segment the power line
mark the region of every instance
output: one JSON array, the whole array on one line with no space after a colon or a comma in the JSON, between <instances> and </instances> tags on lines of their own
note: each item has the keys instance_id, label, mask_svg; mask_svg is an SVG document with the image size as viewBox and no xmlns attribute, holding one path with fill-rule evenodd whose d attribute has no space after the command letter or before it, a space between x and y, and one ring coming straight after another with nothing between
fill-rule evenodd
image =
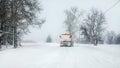
<instances>
[{"instance_id":1,"label":"power line","mask_svg":"<svg viewBox=\"0 0 120 68\"><path fill-rule=\"evenodd\" d=\"M120 0L118 0L118 1L105 11L104 13L106 13L117 5L120 1Z\"/></svg>"}]
</instances>

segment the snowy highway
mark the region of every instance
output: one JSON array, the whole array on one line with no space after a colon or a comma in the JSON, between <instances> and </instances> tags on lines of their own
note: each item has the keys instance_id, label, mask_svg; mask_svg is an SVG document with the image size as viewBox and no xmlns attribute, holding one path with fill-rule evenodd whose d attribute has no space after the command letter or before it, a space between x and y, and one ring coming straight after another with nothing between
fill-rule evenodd
<instances>
[{"instance_id":1,"label":"snowy highway","mask_svg":"<svg viewBox=\"0 0 120 68\"><path fill-rule=\"evenodd\" d=\"M31 44L23 44L23 46L19 48L15 49L9 49L1 51L0 52L0 68L120 68L120 46L118 45L100 45L96 46L83 44L77 44L73 47L59 47L59 44L55 43L37 43L33 43Z\"/></svg>"}]
</instances>

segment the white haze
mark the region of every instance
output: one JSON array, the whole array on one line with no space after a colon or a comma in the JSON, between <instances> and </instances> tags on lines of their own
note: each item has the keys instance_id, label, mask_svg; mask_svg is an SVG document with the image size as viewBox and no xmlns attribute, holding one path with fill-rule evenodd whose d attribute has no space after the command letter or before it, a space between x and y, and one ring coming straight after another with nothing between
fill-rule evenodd
<instances>
[{"instance_id":1,"label":"white haze","mask_svg":"<svg viewBox=\"0 0 120 68\"><path fill-rule=\"evenodd\" d=\"M60 34L64 32L65 28L64 30L64 26L63 24L65 17L64 10L69 9L72 7L78 7L80 11L81 10L88 11L92 8L97 8L97 9L102 11L104 12L110 7L118 1L119 0L39 0L41 3L43 9L44 9L41 15L41 16L46 18L46 22L43 24L41 28L30 28L31 33L28 34L24 36L24 40L32 40L40 42L41 40L41 42L45 41L47 36L50 35L52 36L53 41L56 41L54 42L58 41L58 38ZM106 27L108 31L112 30L116 32L116 33L120 33L120 23L119 25L120 21L120 3L118 3L115 7L110 10L105 14L107 22L106 23Z\"/></svg>"}]
</instances>

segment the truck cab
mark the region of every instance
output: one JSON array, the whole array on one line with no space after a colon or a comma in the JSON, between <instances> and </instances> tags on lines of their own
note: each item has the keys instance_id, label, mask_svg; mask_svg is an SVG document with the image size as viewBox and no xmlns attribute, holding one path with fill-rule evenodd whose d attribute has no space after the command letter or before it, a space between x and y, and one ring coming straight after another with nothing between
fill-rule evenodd
<instances>
[{"instance_id":1,"label":"truck cab","mask_svg":"<svg viewBox=\"0 0 120 68\"><path fill-rule=\"evenodd\" d=\"M70 47L74 46L73 45L72 35L69 33L63 33L65 34L61 34L60 37L60 47L66 46Z\"/></svg>"}]
</instances>

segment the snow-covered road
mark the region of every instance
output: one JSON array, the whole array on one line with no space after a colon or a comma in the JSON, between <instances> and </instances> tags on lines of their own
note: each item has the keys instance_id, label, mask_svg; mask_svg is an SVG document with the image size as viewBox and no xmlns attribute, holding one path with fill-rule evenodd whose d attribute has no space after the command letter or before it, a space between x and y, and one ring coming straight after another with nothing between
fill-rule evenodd
<instances>
[{"instance_id":1,"label":"snow-covered road","mask_svg":"<svg viewBox=\"0 0 120 68\"><path fill-rule=\"evenodd\" d=\"M111 46L103 45L94 46L92 45L78 44L74 47L59 47L59 44L55 43L49 43L51 44L45 43L40 43L36 44L23 44L25 45L21 47L16 49L9 49L1 51L0 52L0 68L120 68L120 45L109 45Z\"/></svg>"}]
</instances>

